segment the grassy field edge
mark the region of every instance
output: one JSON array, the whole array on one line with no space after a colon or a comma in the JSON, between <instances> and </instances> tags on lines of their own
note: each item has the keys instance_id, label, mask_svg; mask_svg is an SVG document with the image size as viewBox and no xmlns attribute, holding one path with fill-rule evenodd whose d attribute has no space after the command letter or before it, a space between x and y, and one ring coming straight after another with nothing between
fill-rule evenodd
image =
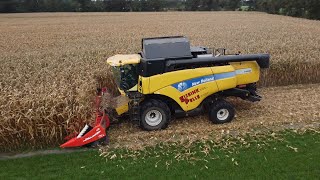
<instances>
[{"instance_id":1,"label":"grassy field edge","mask_svg":"<svg viewBox=\"0 0 320 180\"><path fill-rule=\"evenodd\" d=\"M103 155L107 157L100 156L97 150L64 154L50 155L41 155L32 157L1 161L2 169L0 176L3 179L57 179L55 178L64 179L89 177L93 179L107 179L131 178L146 179L185 178L189 179L198 178L213 178L217 179L228 178L257 178L261 179L270 178L281 178L318 179L320 176L320 170L319 166L320 158L320 134L315 131L308 131L301 134L291 131L285 131L278 134L271 133L269 136L239 138L237 139L227 138L221 145L211 141L203 142L197 142L188 146L172 145L160 145L140 151L129 151L124 149L112 150L107 154Z\"/></svg>"}]
</instances>

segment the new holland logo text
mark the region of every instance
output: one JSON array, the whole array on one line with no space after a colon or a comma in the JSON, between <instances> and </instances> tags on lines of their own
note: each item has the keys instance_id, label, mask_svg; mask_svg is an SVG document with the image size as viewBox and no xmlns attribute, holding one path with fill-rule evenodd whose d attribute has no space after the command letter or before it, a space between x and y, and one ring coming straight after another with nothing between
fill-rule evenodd
<instances>
[{"instance_id":1,"label":"new holland logo text","mask_svg":"<svg viewBox=\"0 0 320 180\"><path fill-rule=\"evenodd\" d=\"M179 98L181 102L183 102L187 104L190 102L193 102L199 99L200 99L200 95L197 93L199 93L199 89L196 89L184 95Z\"/></svg>"}]
</instances>

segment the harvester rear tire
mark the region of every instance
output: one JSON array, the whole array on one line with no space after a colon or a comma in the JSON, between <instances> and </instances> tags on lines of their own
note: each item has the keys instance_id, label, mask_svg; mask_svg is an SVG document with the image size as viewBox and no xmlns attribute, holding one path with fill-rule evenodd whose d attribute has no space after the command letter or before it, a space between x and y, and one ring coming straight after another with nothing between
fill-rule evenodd
<instances>
[{"instance_id":1,"label":"harvester rear tire","mask_svg":"<svg viewBox=\"0 0 320 180\"><path fill-rule=\"evenodd\" d=\"M151 99L143 103L141 109L141 119L140 126L145 130L150 131L164 129L167 127L171 119L171 112L167 104L159 100Z\"/></svg>"},{"instance_id":2,"label":"harvester rear tire","mask_svg":"<svg viewBox=\"0 0 320 180\"><path fill-rule=\"evenodd\" d=\"M235 110L232 104L224 100L220 99L213 103L211 105L209 109L209 120L215 124L220 124L227 123L232 121L235 115Z\"/></svg>"}]
</instances>

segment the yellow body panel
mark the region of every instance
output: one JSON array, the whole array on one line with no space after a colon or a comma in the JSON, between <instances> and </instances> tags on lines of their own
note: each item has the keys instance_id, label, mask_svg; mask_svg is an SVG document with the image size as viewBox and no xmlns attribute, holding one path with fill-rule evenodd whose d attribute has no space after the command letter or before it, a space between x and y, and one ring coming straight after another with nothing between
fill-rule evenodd
<instances>
[{"instance_id":1,"label":"yellow body panel","mask_svg":"<svg viewBox=\"0 0 320 180\"><path fill-rule=\"evenodd\" d=\"M211 68L214 75L216 75L215 80L217 84L218 88L218 91L226 90L232 88L234 88L237 84L237 79L235 75L235 71L234 67L230 65L225 65L227 66L216 66Z\"/></svg>"},{"instance_id":2,"label":"yellow body panel","mask_svg":"<svg viewBox=\"0 0 320 180\"><path fill-rule=\"evenodd\" d=\"M182 92L179 91L175 88L171 86L168 86L153 93L155 94L159 94L167 96L176 101L181 107L184 111L188 111L198 107L203 100L210 95L218 91L217 85L215 81L213 81L205 84L201 84L197 86L195 86L189 89Z\"/></svg>"},{"instance_id":3,"label":"yellow body panel","mask_svg":"<svg viewBox=\"0 0 320 180\"><path fill-rule=\"evenodd\" d=\"M215 74L219 74L227 72L233 72L235 70L233 66L229 65L224 65L226 66L215 66L211 67L212 73Z\"/></svg>"},{"instance_id":4,"label":"yellow body panel","mask_svg":"<svg viewBox=\"0 0 320 180\"><path fill-rule=\"evenodd\" d=\"M205 68L189 69L183 70L170 72L162 74L155 75L150 77L149 90L148 94L149 93L152 93L167 86L169 86L175 83L180 82L184 80L192 79L192 78L204 76L212 74L212 71L210 67Z\"/></svg>"},{"instance_id":5,"label":"yellow body panel","mask_svg":"<svg viewBox=\"0 0 320 180\"><path fill-rule=\"evenodd\" d=\"M136 64L140 63L141 56L138 54L126 54L128 55L117 54L117 55L110 57L107 59L107 63L112 66L120 66L128 64Z\"/></svg>"},{"instance_id":6,"label":"yellow body panel","mask_svg":"<svg viewBox=\"0 0 320 180\"><path fill-rule=\"evenodd\" d=\"M235 69L236 70L237 80L237 85L248 84L250 83L259 81L260 73L260 68L256 61L250 61L248 62L240 62L230 63Z\"/></svg>"},{"instance_id":7,"label":"yellow body panel","mask_svg":"<svg viewBox=\"0 0 320 180\"><path fill-rule=\"evenodd\" d=\"M138 83L138 92L142 93L143 94L150 94L149 85L150 79L149 77L145 77L139 76Z\"/></svg>"},{"instance_id":8,"label":"yellow body panel","mask_svg":"<svg viewBox=\"0 0 320 180\"><path fill-rule=\"evenodd\" d=\"M120 105L120 106L115 108L116 111L118 115L121 115L127 112L128 112L129 108L128 102L127 104Z\"/></svg>"},{"instance_id":9,"label":"yellow body panel","mask_svg":"<svg viewBox=\"0 0 320 180\"><path fill-rule=\"evenodd\" d=\"M114 108L116 111L118 115L120 115L126 113L129 109L129 103L130 99L126 96L125 95L121 95L116 97L115 96L115 101Z\"/></svg>"},{"instance_id":10,"label":"yellow body panel","mask_svg":"<svg viewBox=\"0 0 320 180\"><path fill-rule=\"evenodd\" d=\"M230 65L209 67L183 70L170 72L149 77L139 77L138 91L144 94L157 94L169 97L178 103L184 111L188 111L198 107L205 98L217 92L229 89L234 88L238 85L253 83L258 82L260 73L258 64L254 61L244 62L230 63Z\"/></svg>"},{"instance_id":11,"label":"yellow body panel","mask_svg":"<svg viewBox=\"0 0 320 180\"><path fill-rule=\"evenodd\" d=\"M121 95L125 96L126 94L124 91L119 88L118 89Z\"/></svg>"},{"instance_id":12,"label":"yellow body panel","mask_svg":"<svg viewBox=\"0 0 320 180\"><path fill-rule=\"evenodd\" d=\"M127 91L138 91L138 85L137 84L130 89Z\"/></svg>"},{"instance_id":13,"label":"yellow body panel","mask_svg":"<svg viewBox=\"0 0 320 180\"><path fill-rule=\"evenodd\" d=\"M149 77L144 77L140 76L138 81L137 90L141 93L146 95L149 94L157 94L169 97L170 98L177 102L184 111L189 111L198 107L205 98L217 92L229 89L234 88L238 85L253 83L257 82L259 80L260 70L259 65L254 61L249 61L245 62L240 62L230 63L230 65L199 68L168 72L169 73L160 74ZM117 106L116 110L119 115L128 111L128 103Z\"/></svg>"}]
</instances>

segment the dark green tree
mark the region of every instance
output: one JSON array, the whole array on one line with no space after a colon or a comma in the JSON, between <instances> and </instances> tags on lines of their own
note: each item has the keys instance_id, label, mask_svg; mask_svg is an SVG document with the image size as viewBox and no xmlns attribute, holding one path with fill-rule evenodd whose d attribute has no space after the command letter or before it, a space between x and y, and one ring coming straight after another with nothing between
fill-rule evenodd
<instances>
[{"instance_id":1,"label":"dark green tree","mask_svg":"<svg viewBox=\"0 0 320 180\"><path fill-rule=\"evenodd\" d=\"M0 12L3 13L8 13L17 12L17 7L19 3L19 1L17 0L1 0L0 3Z\"/></svg>"},{"instance_id":2,"label":"dark green tree","mask_svg":"<svg viewBox=\"0 0 320 180\"><path fill-rule=\"evenodd\" d=\"M77 1L79 4L79 9L77 11L87 12L88 11L92 10L92 5L93 5L91 0L77 0Z\"/></svg>"},{"instance_id":3,"label":"dark green tree","mask_svg":"<svg viewBox=\"0 0 320 180\"><path fill-rule=\"evenodd\" d=\"M164 4L163 0L150 0L148 1L149 5L147 6L149 6L151 11L160 11L164 8Z\"/></svg>"},{"instance_id":4,"label":"dark green tree","mask_svg":"<svg viewBox=\"0 0 320 180\"><path fill-rule=\"evenodd\" d=\"M199 10L200 7L201 9L201 5L200 0L187 0L186 3L186 10L190 11L194 11Z\"/></svg>"},{"instance_id":5,"label":"dark green tree","mask_svg":"<svg viewBox=\"0 0 320 180\"><path fill-rule=\"evenodd\" d=\"M307 10L306 14L307 18L313 19L317 19L320 20L320 1L318 0L306 0L307 5L306 6L306 12Z\"/></svg>"}]
</instances>

